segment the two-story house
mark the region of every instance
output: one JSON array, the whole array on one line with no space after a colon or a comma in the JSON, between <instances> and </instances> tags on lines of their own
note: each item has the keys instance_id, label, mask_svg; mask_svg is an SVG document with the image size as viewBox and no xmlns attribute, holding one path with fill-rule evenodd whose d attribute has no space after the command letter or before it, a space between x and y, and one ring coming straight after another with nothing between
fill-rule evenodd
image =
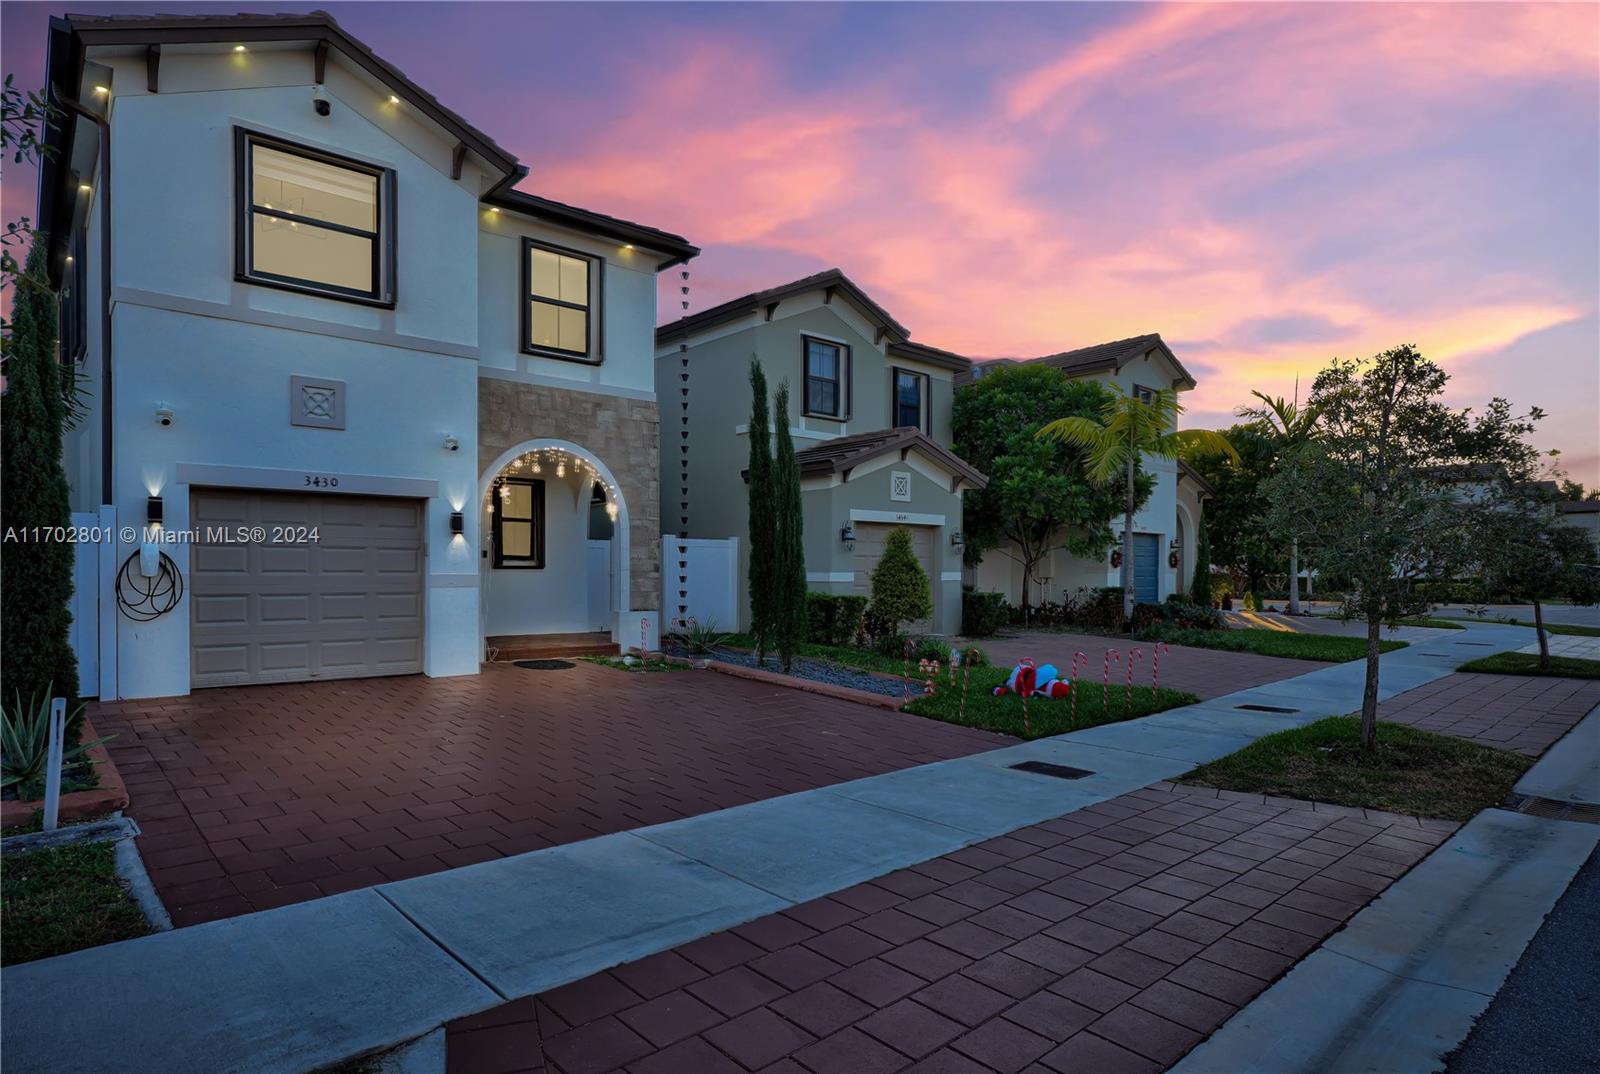
<instances>
[{"instance_id":1,"label":"two-story house","mask_svg":"<svg viewBox=\"0 0 1600 1074\"><path fill-rule=\"evenodd\" d=\"M658 421L653 368L656 274L698 252L681 237L517 191L528 169L322 13L283 16L71 17L50 22L47 85L60 118L48 126L37 221L48 232L50 278L63 288L63 354L85 377L89 412L65 445L74 513L102 525L99 561L77 601L80 650L91 653L83 692L107 698L184 694L193 687L421 672L434 676L473 674L497 637L595 631L634 643L660 626Z\"/></svg>"},{"instance_id":2,"label":"two-story house","mask_svg":"<svg viewBox=\"0 0 1600 1074\"><path fill-rule=\"evenodd\" d=\"M790 388L789 411L770 420L787 423L800 464L807 585L816 592L866 594L889 531L905 525L932 587L933 616L912 629L953 634L959 630L962 574L962 491L985 485L986 478L951 451L951 412L955 378L972 366L967 358L910 341L910 332L841 272L834 269L744 296L665 325L656 331L656 385L662 399L671 399L687 388L687 437L662 436L662 510L665 531L680 530L687 538L738 539L739 627L748 624L748 594L743 592L749 556L764 551L749 548L746 472L752 399L749 375L752 359L760 362L772 392L785 380ZM685 458L687 497L679 477Z\"/></svg>"},{"instance_id":3,"label":"two-story house","mask_svg":"<svg viewBox=\"0 0 1600 1074\"><path fill-rule=\"evenodd\" d=\"M1135 516L1133 541L1135 594L1139 602L1155 602L1190 589L1196 562L1197 533L1205 498L1213 491L1201 475L1184 462L1145 456L1140 468L1154 479L1152 493ZM1102 560L1085 560L1058 547L1036 568L1033 577L1025 579L1021 557L1004 545L987 553L977 567L969 570L969 581L976 589L1003 593L1013 603L1020 602L1026 589L1030 603L1057 601L1079 589L1121 585L1120 555L1123 520L1120 514L1110 524L1118 541ZM1072 350L1026 361L1060 368L1067 376L1117 384L1130 395L1145 396L1162 387L1182 393L1193 389L1197 383L1157 333ZM970 384L997 367L1019 363L1005 359L978 365L958 378L958 388Z\"/></svg>"}]
</instances>

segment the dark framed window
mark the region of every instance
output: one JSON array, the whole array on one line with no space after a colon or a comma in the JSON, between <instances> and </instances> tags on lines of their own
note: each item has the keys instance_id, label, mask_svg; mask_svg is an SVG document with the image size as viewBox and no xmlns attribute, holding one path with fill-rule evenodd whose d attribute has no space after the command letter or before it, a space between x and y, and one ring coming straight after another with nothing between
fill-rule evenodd
<instances>
[{"instance_id":1,"label":"dark framed window","mask_svg":"<svg viewBox=\"0 0 1600 1074\"><path fill-rule=\"evenodd\" d=\"M545 484L543 480L527 478L507 478L502 481L503 491L497 489L494 504L493 526L494 568L543 568L545 564Z\"/></svg>"},{"instance_id":2,"label":"dark framed window","mask_svg":"<svg viewBox=\"0 0 1600 1074\"><path fill-rule=\"evenodd\" d=\"M897 427L913 427L925 432L929 432L929 377L925 374L898 368L892 368L892 426Z\"/></svg>"},{"instance_id":3,"label":"dark framed window","mask_svg":"<svg viewBox=\"0 0 1600 1074\"><path fill-rule=\"evenodd\" d=\"M395 298L395 171L236 128L236 277L243 281L391 308Z\"/></svg>"},{"instance_id":4,"label":"dark framed window","mask_svg":"<svg viewBox=\"0 0 1600 1074\"><path fill-rule=\"evenodd\" d=\"M1139 385L1135 385L1133 389L1133 395L1140 402L1148 405L1154 401L1155 393L1153 389Z\"/></svg>"},{"instance_id":5,"label":"dark framed window","mask_svg":"<svg viewBox=\"0 0 1600 1074\"><path fill-rule=\"evenodd\" d=\"M603 271L603 260L581 252L525 238L522 245L523 312L522 317L522 350L526 353L597 363L602 359L595 344L599 334L597 303Z\"/></svg>"},{"instance_id":6,"label":"dark framed window","mask_svg":"<svg viewBox=\"0 0 1600 1074\"><path fill-rule=\"evenodd\" d=\"M803 391L802 414L844 421L848 417L850 402L850 369L851 349L846 345L808 336L802 336L803 366Z\"/></svg>"}]
</instances>

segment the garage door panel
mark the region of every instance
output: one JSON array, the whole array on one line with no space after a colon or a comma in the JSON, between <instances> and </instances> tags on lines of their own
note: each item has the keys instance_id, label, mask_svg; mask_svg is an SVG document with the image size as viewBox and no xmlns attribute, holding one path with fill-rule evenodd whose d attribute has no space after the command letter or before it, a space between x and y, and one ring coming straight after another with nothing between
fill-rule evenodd
<instances>
[{"instance_id":1,"label":"garage door panel","mask_svg":"<svg viewBox=\"0 0 1600 1074\"><path fill-rule=\"evenodd\" d=\"M196 489L191 507L195 526L204 536L208 526L304 527L317 532L317 542L273 545L197 545L191 550L191 679L196 687L420 672L423 648L423 505L415 500Z\"/></svg>"}]
</instances>

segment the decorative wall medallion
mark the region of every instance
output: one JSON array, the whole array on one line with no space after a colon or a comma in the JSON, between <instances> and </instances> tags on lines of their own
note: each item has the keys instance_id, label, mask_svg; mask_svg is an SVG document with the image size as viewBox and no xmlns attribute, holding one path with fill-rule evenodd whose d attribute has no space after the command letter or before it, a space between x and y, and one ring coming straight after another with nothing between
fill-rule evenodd
<instances>
[{"instance_id":1,"label":"decorative wall medallion","mask_svg":"<svg viewBox=\"0 0 1600 1074\"><path fill-rule=\"evenodd\" d=\"M346 429L346 413L345 408L346 384L342 381L293 375L290 379L290 423L295 426L341 430Z\"/></svg>"},{"instance_id":2,"label":"decorative wall medallion","mask_svg":"<svg viewBox=\"0 0 1600 1074\"><path fill-rule=\"evenodd\" d=\"M911 472L893 471L890 475L890 497L891 501L909 502L912 498Z\"/></svg>"}]
</instances>

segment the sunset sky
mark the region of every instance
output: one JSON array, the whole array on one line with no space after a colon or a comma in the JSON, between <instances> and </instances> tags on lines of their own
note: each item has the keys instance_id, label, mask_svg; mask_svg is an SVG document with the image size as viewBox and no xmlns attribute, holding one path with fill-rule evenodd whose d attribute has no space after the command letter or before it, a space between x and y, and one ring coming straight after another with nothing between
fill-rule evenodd
<instances>
[{"instance_id":1,"label":"sunset sky","mask_svg":"<svg viewBox=\"0 0 1600 1074\"><path fill-rule=\"evenodd\" d=\"M1410 341L1451 370L1453 401L1467 405L1497 394L1549 411L1540 439L1580 481L1600 483L1600 5L713 4L368 4L325 4L349 30L532 167L524 189L682 233L706 251L692 265L693 309L837 264L925 342L978 357L1028 357L1145 332L1160 332L1199 381L1185 425L1224 425L1252 387L1288 395L1333 356L1359 356ZM41 78L46 17L67 7L6 2L3 11L3 68L26 87ZM5 217L31 211L32 175L6 166ZM191 10L302 10L302 5L264 1ZM125 12L190 10L165 3L116 7ZM662 317L676 313L675 295L663 294Z\"/></svg>"}]
</instances>

